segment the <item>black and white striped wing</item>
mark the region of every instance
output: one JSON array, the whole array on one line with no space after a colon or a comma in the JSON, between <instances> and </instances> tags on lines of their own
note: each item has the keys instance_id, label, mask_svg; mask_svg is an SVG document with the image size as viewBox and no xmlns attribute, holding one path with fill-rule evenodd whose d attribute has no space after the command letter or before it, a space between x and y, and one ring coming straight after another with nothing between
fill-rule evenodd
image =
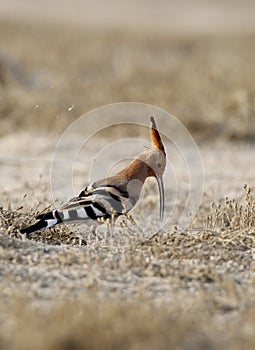
<instances>
[{"instance_id":1,"label":"black and white striped wing","mask_svg":"<svg viewBox=\"0 0 255 350\"><path fill-rule=\"evenodd\" d=\"M122 190L115 186L104 185L94 188L90 187L90 192L87 188L79 194L79 196L72 198L68 203L61 207L58 211L62 221L73 221L90 219L94 220L103 218L104 219L111 218L113 214L114 216L118 216L127 212L131 209L134 205L130 199L128 193Z\"/></svg>"}]
</instances>

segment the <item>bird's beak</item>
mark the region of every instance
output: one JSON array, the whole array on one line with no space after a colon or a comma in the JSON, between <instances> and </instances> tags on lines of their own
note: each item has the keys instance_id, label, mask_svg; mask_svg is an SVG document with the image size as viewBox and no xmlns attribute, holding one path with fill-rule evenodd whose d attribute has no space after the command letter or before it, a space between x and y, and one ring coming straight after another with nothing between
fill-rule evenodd
<instances>
[{"instance_id":1,"label":"bird's beak","mask_svg":"<svg viewBox=\"0 0 255 350\"><path fill-rule=\"evenodd\" d=\"M159 190L160 200L160 219L163 219L164 211L165 202L164 199L164 189L163 180L162 176L158 176L156 177L157 181Z\"/></svg>"}]
</instances>

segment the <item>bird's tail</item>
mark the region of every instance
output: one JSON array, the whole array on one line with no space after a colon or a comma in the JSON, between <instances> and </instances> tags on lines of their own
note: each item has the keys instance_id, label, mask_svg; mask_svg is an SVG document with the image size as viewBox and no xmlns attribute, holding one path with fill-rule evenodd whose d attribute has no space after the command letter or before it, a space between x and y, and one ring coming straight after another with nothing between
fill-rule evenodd
<instances>
[{"instance_id":1,"label":"bird's tail","mask_svg":"<svg viewBox=\"0 0 255 350\"><path fill-rule=\"evenodd\" d=\"M36 231L54 226L57 224L62 222L62 219L61 219L57 210L53 210L53 211L47 213L41 214L36 217L37 220L39 220L38 222L34 224L21 229L20 230L20 231L22 234L27 233L27 234L32 233Z\"/></svg>"}]
</instances>

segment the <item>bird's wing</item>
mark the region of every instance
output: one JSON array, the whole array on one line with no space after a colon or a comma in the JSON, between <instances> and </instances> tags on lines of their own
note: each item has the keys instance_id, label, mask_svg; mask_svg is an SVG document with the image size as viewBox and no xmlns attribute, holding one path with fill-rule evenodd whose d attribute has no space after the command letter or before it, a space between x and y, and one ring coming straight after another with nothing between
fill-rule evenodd
<instances>
[{"instance_id":1,"label":"bird's wing","mask_svg":"<svg viewBox=\"0 0 255 350\"><path fill-rule=\"evenodd\" d=\"M90 217L96 218L110 216L114 214L120 215L130 210L134 205L134 204L128 193L126 189L125 184L119 181L115 178L108 178L110 179L101 180L97 182L91 184L81 191L79 195L74 197L65 204L60 208L61 211L70 210L77 210L83 208L90 213Z\"/></svg>"},{"instance_id":2,"label":"bird's wing","mask_svg":"<svg viewBox=\"0 0 255 350\"><path fill-rule=\"evenodd\" d=\"M91 197L93 189L91 186L93 185L88 185L90 186L85 187L78 195L73 197L66 203L62 205L60 209L63 210L71 208L74 206L79 206L81 205L80 202L84 202L86 200L86 198L89 205L91 200L90 195Z\"/></svg>"}]
</instances>

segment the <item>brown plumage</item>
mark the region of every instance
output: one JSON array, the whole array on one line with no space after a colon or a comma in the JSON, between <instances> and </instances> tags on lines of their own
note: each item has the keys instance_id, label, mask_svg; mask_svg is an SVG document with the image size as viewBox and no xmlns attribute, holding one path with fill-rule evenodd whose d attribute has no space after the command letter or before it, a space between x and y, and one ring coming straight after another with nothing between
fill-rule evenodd
<instances>
[{"instance_id":1,"label":"brown plumage","mask_svg":"<svg viewBox=\"0 0 255 350\"><path fill-rule=\"evenodd\" d=\"M160 195L160 218L163 219L164 207L164 192L162 176L164 172L166 164L166 155L162 141L156 126L154 117L151 117L151 135L152 147L148 148L137 156L129 165L112 177L97 181L91 184L81 191L79 195L73 198L59 209L37 216L38 222L30 226L19 230L23 233L30 233L41 229L50 227L63 222L72 222L86 220L100 220L109 219L114 220L119 216L128 212L134 207L138 200L144 183L148 177L155 177L157 181Z\"/></svg>"}]
</instances>

